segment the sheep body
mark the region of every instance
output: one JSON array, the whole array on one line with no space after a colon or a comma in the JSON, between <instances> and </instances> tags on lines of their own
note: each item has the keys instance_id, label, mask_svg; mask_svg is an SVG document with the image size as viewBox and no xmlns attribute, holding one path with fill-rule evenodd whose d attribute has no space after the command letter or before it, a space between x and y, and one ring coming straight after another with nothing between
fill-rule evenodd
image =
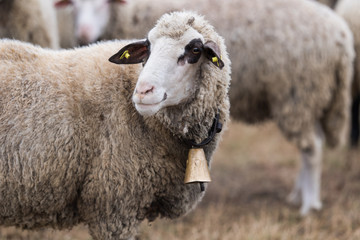
<instances>
[{"instance_id":1,"label":"sheep body","mask_svg":"<svg viewBox=\"0 0 360 240\"><path fill-rule=\"evenodd\" d=\"M348 92L351 79L351 65L354 55L352 45L352 35L344 21L327 9L309 1L295 1L275 0L268 3L261 0L256 0L243 5L241 13L242 18L238 19L239 26L229 35L225 35L233 42L238 41L238 43L229 45L230 52L242 53L231 56L238 65L233 67L242 70L233 72L233 79L230 97L232 101L232 117L252 123L271 119L275 120L288 138L296 140L298 146L309 147L305 132L309 131L316 120L321 120L329 145L334 146L344 141L345 124L348 117L347 105L349 101ZM297 24L300 20L303 24Z\"/></svg>"},{"instance_id":2,"label":"sheep body","mask_svg":"<svg viewBox=\"0 0 360 240\"><path fill-rule=\"evenodd\" d=\"M153 220L158 216L175 218L193 209L203 196L198 184L185 185L183 181L188 148L183 139L205 139L214 117L214 110L219 110L221 122L226 123L229 116L229 104L227 93L229 82L229 62L223 41L203 19L197 15L185 13L166 16L157 25L157 32L164 33L175 32L178 38L186 29L188 20L195 18L191 27L208 39L212 39L219 44L226 67L222 70L214 70L212 64L202 64L197 78L198 90L192 99L176 106L163 109L153 116L143 117L135 109L130 100L142 65L116 66L106 60L127 42L111 41L73 50L51 51L16 41L0 40L0 86L1 90L0 113L0 224L13 225L31 229L48 226L61 229L70 227L81 222L87 224L94 239L132 239L139 222L146 218ZM220 136L216 136L215 140L203 149L209 162Z\"/></svg>"},{"instance_id":3,"label":"sheep body","mask_svg":"<svg viewBox=\"0 0 360 240\"><path fill-rule=\"evenodd\" d=\"M359 140L359 128L360 117L359 113L360 103L360 45L360 14L359 16L360 8L360 1L356 0L343 0L338 2L335 9L338 14L343 17L348 24L354 36L354 44L355 48L356 56L354 64L354 77L352 87L352 125L351 140L353 145L357 144Z\"/></svg>"},{"instance_id":4,"label":"sheep body","mask_svg":"<svg viewBox=\"0 0 360 240\"><path fill-rule=\"evenodd\" d=\"M2 0L0 3L0 38L12 38L37 44L43 47L47 47L55 49L59 48L59 39L56 18L56 13L51 1L47 0Z\"/></svg>"},{"instance_id":5,"label":"sheep body","mask_svg":"<svg viewBox=\"0 0 360 240\"><path fill-rule=\"evenodd\" d=\"M349 112L349 93L352 75L352 63L354 56L352 35L346 23L329 9L311 1L281 0L266 1L257 0L244 2L238 13L238 27L229 35L225 35L229 40L229 52L241 53L231 56L234 68L232 86L230 91L231 111L231 117L251 123L255 123L268 120L273 120L288 139L296 144L302 155L302 164L300 173L293 192L289 197L290 202L302 202L301 214L307 214L311 208L321 209L320 192L320 175L322 152L322 140L324 136L329 146L336 146L345 142Z\"/></svg>"}]
</instances>

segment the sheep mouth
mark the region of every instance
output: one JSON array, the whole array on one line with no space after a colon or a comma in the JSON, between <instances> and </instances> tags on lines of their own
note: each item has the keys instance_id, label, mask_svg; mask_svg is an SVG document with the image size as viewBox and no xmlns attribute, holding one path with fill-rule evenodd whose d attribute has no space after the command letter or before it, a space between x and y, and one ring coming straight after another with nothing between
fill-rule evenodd
<instances>
[{"instance_id":1,"label":"sheep mouth","mask_svg":"<svg viewBox=\"0 0 360 240\"><path fill-rule=\"evenodd\" d=\"M146 103L142 102L141 98L139 102L135 102L136 105L138 106L147 107L151 107L156 106L160 104L166 100L167 99L167 95L168 94L164 93L162 100L158 102L154 103Z\"/></svg>"},{"instance_id":2,"label":"sheep mouth","mask_svg":"<svg viewBox=\"0 0 360 240\"><path fill-rule=\"evenodd\" d=\"M155 103L152 103L148 102L144 103L141 101L134 101L135 106L136 110L141 114L139 115L147 116L151 116L158 112L160 109L164 107L164 102L167 98L167 94L164 94L162 100Z\"/></svg>"}]
</instances>

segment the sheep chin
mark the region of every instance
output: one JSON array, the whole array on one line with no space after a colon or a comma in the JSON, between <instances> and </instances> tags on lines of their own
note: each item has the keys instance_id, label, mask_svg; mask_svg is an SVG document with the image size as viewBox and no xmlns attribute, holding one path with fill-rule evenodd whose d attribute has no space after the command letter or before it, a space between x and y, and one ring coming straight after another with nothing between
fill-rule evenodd
<instances>
[{"instance_id":1,"label":"sheep chin","mask_svg":"<svg viewBox=\"0 0 360 240\"><path fill-rule=\"evenodd\" d=\"M156 114L161 108L161 103L151 104L147 104L135 103L135 107L139 114L143 116L152 116Z\"/></svg>"}]
</instances>

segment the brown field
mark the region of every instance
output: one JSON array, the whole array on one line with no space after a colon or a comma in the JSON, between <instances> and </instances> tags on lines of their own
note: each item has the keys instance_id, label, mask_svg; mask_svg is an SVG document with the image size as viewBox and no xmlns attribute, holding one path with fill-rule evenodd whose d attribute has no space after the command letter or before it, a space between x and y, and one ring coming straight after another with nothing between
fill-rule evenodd
<instances>
[{"instance_id":1,"label":"brown field","mask_svg":"<svg viewBox=\"0 0 360 240\"><path fill-rule=\"evenodd\" d=\"M322 196L324 206L322 211L313 213L305 218L299 218L299 206L292 206L286 203L286 197L292 187L300 162L296 148L286 142L274 125L270 124L252 127L237 123L232 123L226 132L219 149L214 157L211 171L213 182L209 184L206 196L196 209L183 218L173 221L161 219L151 223L145 222L141 225L140 236L142 240L243 240L275 240L279 239L334 240L351 240L360 239L360 148L350 151L345 149L333 150L325 149L323 169ZM37 240L41 239L62 240L88 240L92 239L83 225L68 231L45 230L36 232L24 231L13 228L0 228L0 240Z\"/></svg>"}]
</instances>

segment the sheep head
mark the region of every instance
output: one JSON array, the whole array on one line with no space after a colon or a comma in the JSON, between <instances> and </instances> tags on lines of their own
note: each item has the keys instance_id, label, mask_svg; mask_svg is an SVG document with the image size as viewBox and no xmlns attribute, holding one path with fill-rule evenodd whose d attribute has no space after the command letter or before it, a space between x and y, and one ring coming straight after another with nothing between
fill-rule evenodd
<instances>
[{"instance_id":1,"label":"sheep head","mask_svg":"<svg viewBox=\"0 0 360 240\"><path fill-rule=\"evenodd\" d=\"M192 28L188 28L180 37L174 37L159 35L157 29L155 28L149 32L148 39L127 45L108 60L117 64L130 64L143 63L144 67L138 79L132 99L138 112L143 115L148 116L153 115L163 108L176 105L189 100L195 94L196 86L196 78L200 71L200 65L205 61L209 61L221 70L224 67L219 48L216 43L210 40L205 42L203 36L197 31Z\"/></svg>"},{"instance_id":2,"label":"sheep head","mask_svg":"<svg viewBox=\"0 0 360 240\"><path fill-rule=\"evenodd\" d=\"M74 8L75 30L75 34L80 44L88 44L97 41L104 32L106 27L109 23L111 12L110 14L111 4L122 4L127 2L124 0L62 0L55 1L55 8L60 8L70 6Z\"/></svg>"}]
</instances>

